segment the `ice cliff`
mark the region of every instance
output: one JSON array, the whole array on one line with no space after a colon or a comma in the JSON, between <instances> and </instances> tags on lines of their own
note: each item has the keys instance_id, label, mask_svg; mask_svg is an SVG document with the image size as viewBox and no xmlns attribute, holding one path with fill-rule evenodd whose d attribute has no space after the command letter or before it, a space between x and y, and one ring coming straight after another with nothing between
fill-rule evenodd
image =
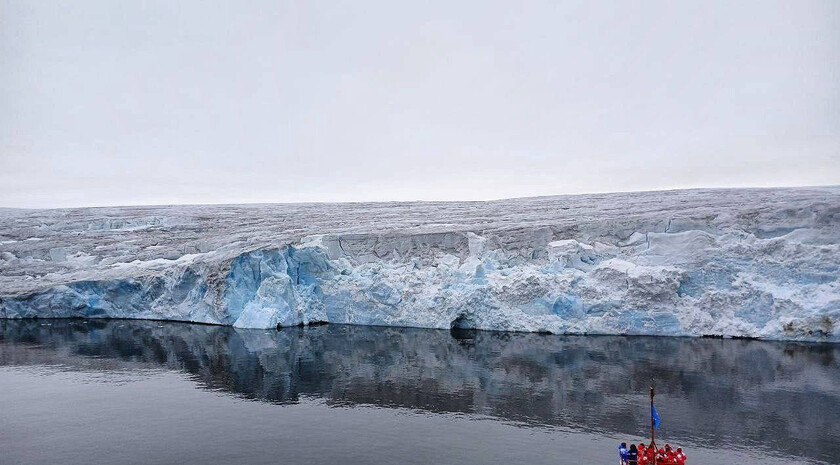
<instances>
[{"instance_id":1,"label":"ice cliff","mask_svg":"<svg viewBox=\"0 0 840 465\"><path fill-rule=\"evenodd\" d=\"M717 335L785 339L840 341L840 188L696 190L550 197L483 202L456 202L140 207L51 210L0 210L0 318L63 317L168 319L259 328L326 322L375 325L603 334Z\"/></svg>"}]
</instances>

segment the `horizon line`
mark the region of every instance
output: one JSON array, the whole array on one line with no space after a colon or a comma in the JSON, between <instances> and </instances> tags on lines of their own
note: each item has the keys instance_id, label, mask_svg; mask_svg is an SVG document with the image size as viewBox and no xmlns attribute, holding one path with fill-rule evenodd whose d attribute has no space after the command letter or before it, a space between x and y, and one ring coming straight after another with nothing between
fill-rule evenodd
<instances>
[{"instance_id":1,"label":"horizon line","mask_svg":"<svg viewBox=\"0 0 840 465\"><path fill-rule=\"evenodd\" d=\"M353 200L299 201L293 202L285 201L214 203L150 203L99 205L91 205L56 207L16 207L0 206L0 210L37 211L89 209L122 208L186 207L241 206L294 205L362 204L401 204L434 203L482 203L543 198L614 194L635 194L663 192L713 190L756 190L787 189L809 189L840 188L840 184L830 184L826 185L760 186L694 187L688 187L611 191L596 191L576 193L567 193L540 195L529 195L510 197L465 200L451 199L382 200Z\"/></svg>"}]
</instances>

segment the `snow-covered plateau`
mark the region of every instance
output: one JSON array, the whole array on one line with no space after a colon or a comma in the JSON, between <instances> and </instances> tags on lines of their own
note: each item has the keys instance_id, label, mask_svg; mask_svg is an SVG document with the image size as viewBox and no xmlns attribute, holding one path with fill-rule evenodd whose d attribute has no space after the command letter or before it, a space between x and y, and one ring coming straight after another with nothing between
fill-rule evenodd
<instances>
[{"instance_id":1,"label":"snow-covered plateau","mask_svg":"<svg viewBox=\"0 0 840 465\"><path fill-rule=\"evenodd\" d=\"M693 190L546 197L482 202L431 202L134 207L45 210L0 209L0 318L66 317L164 319L260 328L326 322L373 325L601 334L713 335L840 342L840 187L821 188Z\"/></svg>"}]
</instances>

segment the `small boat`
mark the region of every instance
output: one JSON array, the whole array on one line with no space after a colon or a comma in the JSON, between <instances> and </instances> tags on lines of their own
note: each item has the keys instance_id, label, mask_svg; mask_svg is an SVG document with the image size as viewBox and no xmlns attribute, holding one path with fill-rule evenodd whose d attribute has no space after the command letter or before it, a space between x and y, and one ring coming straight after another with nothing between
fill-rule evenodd
<instances>
[{"instance_id":1,"label":"small boat","mask_svg":"<svg viewBox=\"0 0 840 465\"><path fill-rule=\"evenodd\" d=\"M654 388L650 387L651 411L651 441L646 445L641 442L638 446L632 443L629 447L623 442L619 447L620 465L685 465L687 457L681 447L672 448L669 443L661 448L657 447L655 437L655 430L659 427L661 420L654 404Z\"/></svg>"}]
</instances>

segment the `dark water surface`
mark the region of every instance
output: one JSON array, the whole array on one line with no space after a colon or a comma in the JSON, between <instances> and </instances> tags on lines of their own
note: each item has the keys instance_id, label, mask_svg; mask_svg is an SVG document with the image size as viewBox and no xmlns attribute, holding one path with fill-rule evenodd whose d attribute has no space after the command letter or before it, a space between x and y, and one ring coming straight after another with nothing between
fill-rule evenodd
<instances>
[{"instance_id":1,"label":"dark water surface","mask_svg":"<svg viewBox=\"0 0 840 465\"><path fill-rule=\"evenodd\" d=\"M483 332L459 332L332 325L271 331L151 321L0 320L0 463L7 464L385 464L614 464L617 440L643 440L649 424L648 385L656 379L658 409L663 421L659 437L687 449L690 464L749 464L840 463L840 345L676 338L562 336Z\"/></svg>"}]
</instances>

